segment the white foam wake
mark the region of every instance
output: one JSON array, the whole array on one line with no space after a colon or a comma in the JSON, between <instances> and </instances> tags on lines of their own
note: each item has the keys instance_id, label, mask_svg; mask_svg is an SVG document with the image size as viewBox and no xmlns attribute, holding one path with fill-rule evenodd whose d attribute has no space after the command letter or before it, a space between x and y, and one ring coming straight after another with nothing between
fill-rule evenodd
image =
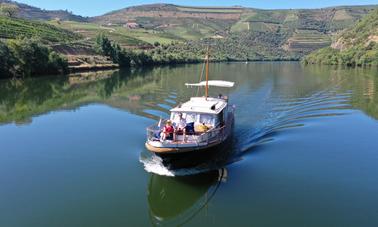
<instances>
[{"instance_id":1,"label":"white foam wake","mask_svg":"<svg viewBox=\"0 0 378 227\"><path fill-rule=\"evenodd\" d=\"M150 157L146 158L141 157L140 160L141 164L142 162L144 166L144 168L147 172L165 176L170 176L172 177L176 175L166 167L164 166L163 161L161 158L155 155L151 155Z\"/></svg>"}]
</instances>

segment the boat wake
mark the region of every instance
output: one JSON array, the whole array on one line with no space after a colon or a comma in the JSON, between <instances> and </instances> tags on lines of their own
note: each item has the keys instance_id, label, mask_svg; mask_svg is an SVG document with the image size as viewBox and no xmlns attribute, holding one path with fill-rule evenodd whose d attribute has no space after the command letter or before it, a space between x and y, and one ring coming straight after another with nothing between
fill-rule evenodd
<instances>
[{"instance_id":1,"label":"boat wake","mask_svg":"<svg viewBox=\"0 0 378 227\"><path fill-rule=\"evenodd\" d=\"M163 176L168 176L172 177L177 176L187 176L194 175L210 171L219 169L221 167L218 165L212 165L209 163L205 164L207 165L202 165L196 166L189 168L180 168L176 169L174 168L172 169L169 165L165 164L163 159L153 154L147 153L142 153L140 157L140 162L144 164L144 168L147 172L157 174Z\"/></svg>"},{"instance_id":2,"label":"boat wake","mask_svg":"<svg viewBox=\"0 0 378 227\"><path fill-rule=\"evenodd\" d=\"M191 175L218 169L239 161L256 146L265 144L275 140L278 135L286 130L304 126L310 120L314 118L337 116L347 114L346 110L350 105L351 92L340 92L337 86L328 89L324 89L301 97L287 97L281 96L275 92L272 85L269 83L254 92L245 92L241 91L237 99L235 99L237 107L234 134L234 138L230 147L216 157L206 162L190 168L175 169L165 163L163 159L146 151L141 153L140 160L147 172L168 176L180 176Z\"/></svg>"},{"instance_id":3,"label":"boat wake","mask_svg":"<svg viewBox=\"0 0 378 227\"><path fill-rule=\"evenodd\" d=\"M239 155L241 155L257 145L263 144L274 140L274 134L290 128L302 127L306 124L306 120L313 118L327 117L343 115L348 113L344 110L350 107L349 101L351 96L351 92L337 93L336 88L328 90L322 91L301 98L291 99L275 98L271 99L267 102L265 107L266 111L261 115L262 117L256 121L240 127L240 133L237 137L237 143L240 144L238 151Z\"/></svg>"}]
</instances>

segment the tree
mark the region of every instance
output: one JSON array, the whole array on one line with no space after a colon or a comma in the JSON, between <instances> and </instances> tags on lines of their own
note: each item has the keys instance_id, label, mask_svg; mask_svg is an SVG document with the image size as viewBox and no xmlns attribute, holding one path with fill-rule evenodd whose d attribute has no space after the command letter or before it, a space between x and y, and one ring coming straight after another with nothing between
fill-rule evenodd
<instances>
[{"instance_id":1,"label":"tree","mask_svg":"<svg viewBox=\"0 0 378 227\"><path fill-rule=\"evenodd\" d=\"M8 3L2 3L0 6L0 10L1 14L9 17L13 17L17 16L17 15L19 12L19 7L17 5Z\"/></svg>"},{"instance_id":2,"label":"tree","mask_svg":"<svg viewBox=\"0 0 378 227\"><path fill-rule=\"evenodd\" d=\"M102 33L100 33L96 38L96 48L98 52L106 56L111 56L113 47L112 46L111 41Z\"/></svg>"},{"instance_id":3,"label":"tree","mask_svg":"<svg viewBox=\"0 0 378 227\"><path fill-rule=\"evenodd\" d=\"M0 42L0 79L12 76L14 68L15 60L13 55L7 45L2 42Z\"/></svg>"},{"instance_id":4,"label":"tree","mask_svg":"<svg viewBox=\"0 0 378 227\"><path fill-rule=\"evenodd\" d=\"M68 63L67 59L63 58L62 56L57 53L53 51L50 51L49 55L48 66L48 72L51 73L57 73L64 74L69 72L68 67Z\"/></svg>"},{"instance_id":5,"label":"tree","mask_svg":"<svg viewBox=\"0 0 378 227\"><path fill-rule=\"evenodd\" d=\"M67 72L68 64L66 60L46 46L42 45L38 40L30 39L19 39L15 40L9 41L9 48L14 55L17 74L24 76L39 75L54 73L63 73Z\"/></svg>"},{"instance_id":6,"label":"tree","mask_svg":"<svg viewBox=\"0 0 378 227\"><path fill-rule=\"evenodd\" d=\"M115 63L119 64L119 66L124 68L129 67L130 67L131 61L134 55L130 52L120 47L120 45L116 43L113 43L102 33L96 37L96 46L97 52L109 57Z\"/></svg>"},{"instance_id":7,"label":"tree","mask_svg":"<svg viewBox=\"0 0 378 227\"><path fill-rule=\"evenodd\" d=\"M131 54L130 52L125 50L124 48L122 51L118 52L118 56L119 66L123 68L127 68L130 67L131 63Z\"/></svg>"},{"instance_id":8,"label":"tree","mask_svg":"<svg viewBox=\"0 0 378 227\"><path fill-rule=\"evenodd\" d=\"M24 76L28 76L45 71L48 61L49 56L47 47L41 46L37 41L29 39L19 39L15 40L9 41L9 45L16 58L19 72L18 73Z\"/></svg>"}]
</instances>

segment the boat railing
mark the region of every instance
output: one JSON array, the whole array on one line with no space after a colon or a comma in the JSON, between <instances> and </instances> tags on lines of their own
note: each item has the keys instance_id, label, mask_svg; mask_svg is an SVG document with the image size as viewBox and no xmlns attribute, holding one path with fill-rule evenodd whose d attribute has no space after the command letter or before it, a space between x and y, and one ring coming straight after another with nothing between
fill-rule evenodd
<instances>
[{"instance_id":1,"label":"boat railing","mask_svg":"<svg viewBox=\"0 0 378 227\"><path fill-rule=\"evenodd\" d=\"M225 136L225 132L226 126L222 126L222 127L213 128L207 131L208 132L203 132L200 136L196 138L196 142L199 143L204 143L208 144L214 142L223 140L223 139Z\"/></svg>"},{"instance_id":2,"label":"boat railing","mask_svg":"<svg viewBox=\"0 0 378 227\"><path fill-rule=\"evenodd\" d=\"M147 128L147 139L150 141L158 140L160 137L160 133L161 133L163 128L166 123L167 120L161 119L159 122L152 125L148 127Z\"/></svg>"},{"instance_id":3,"label":"boat railing","mask_svg":"<svg viewBox=\"0 0 378 227\"><path fill-rule=\"evenodd\" d=\"M187 133L186 138L181 137L179 140L177 135L175 138L175 141L171 141L174 142L179 142L188 141L194 142L199 145L204 143L206 144L214 142L223 140L227 134L226 129L227 129L226 125L225 125L221 127L217 127L207 130L209 131L203 132L201 133L197 132L193 134L188 134ZM158 123L156 123L152 125L147 128L147 139L150 141L155 141L160 140L160 135L164 126L166 122L166 120L162 120ZM191 138L188 140L189 136Z\"/></svg>"}]
</instances>

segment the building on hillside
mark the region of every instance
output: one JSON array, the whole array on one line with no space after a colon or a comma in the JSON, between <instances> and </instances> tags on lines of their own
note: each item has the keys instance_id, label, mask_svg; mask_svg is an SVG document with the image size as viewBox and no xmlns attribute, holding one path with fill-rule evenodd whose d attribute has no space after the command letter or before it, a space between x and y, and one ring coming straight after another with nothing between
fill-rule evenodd
<instances>
[{"instance_id":1,"label":"building on hillside","mask_svg":"<svg viewBox=\"0 0 378 227\"><path fill-rule=\"evenodd\" d=\"M224 36L217 34L211 37L213 39L224 39Z\"/></svg>"},{"instance_id":2,"label":"building on hillside","mask_svg":"<svg viewBox=\"0 0 378 227\"><path fill-rule=\"evenodd\" d=\"M130 29L136 29L141 27L138 23L134 22L129 22L125 24L124 23L124 27Z\"/></svg>"}]
</instances>

